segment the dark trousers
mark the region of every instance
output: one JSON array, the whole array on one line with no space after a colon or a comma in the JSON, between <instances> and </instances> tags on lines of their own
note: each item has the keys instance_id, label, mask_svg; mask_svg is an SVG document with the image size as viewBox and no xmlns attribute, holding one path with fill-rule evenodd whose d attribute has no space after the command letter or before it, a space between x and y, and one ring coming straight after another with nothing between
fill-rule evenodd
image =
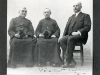
<instances>
[{"instance_id":1,"label":"dark trousers","mask_svg":"<svg viewBox=\"0 0 100 75\"><path fill-rule=\"evenodd\" d=\"M64 57L68 63L71 63L71 61L73 58L73 51L75 47L75 44L78 43L82 43L83 42L85 38L79 35L71 36L73 35L68 36L70 35L65 35L67 36L64 36L59 40L60 46L64 52L62 53L64 53Z\"/></svg>"}]
</instances>

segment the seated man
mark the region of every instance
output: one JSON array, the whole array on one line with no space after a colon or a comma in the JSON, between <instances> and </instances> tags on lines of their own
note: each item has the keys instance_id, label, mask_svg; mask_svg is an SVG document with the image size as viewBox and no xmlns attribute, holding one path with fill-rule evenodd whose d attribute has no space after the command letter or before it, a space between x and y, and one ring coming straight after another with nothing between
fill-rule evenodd
<instances>
[{"instance_id":1,"label":"seated man","mask_svg":"<svg viewBox=\"0 0 100 75\"><path fill-rule=\"evenodd\" d=\"M47 8L44 10L44 14L45 18L40 21L36 29L36 32L35 33L38 39L36 48L37 52L37 60L38 66L42 66L46 65L46 62L50 62L52 66L59 66L61 64L60 53L60 48L58 43L58 39L60 35L60 30L55 20L54 20L50 18L51 12L51 10Z\"/></svg>"},{"instance_id":2,"label":"seated man","mask_svg":"<svg viewBox=\"0 0 100 75\"><path fill-rule=\"evenodd\" d=\"M35 47L35 38L33 38L34 32L34 31L31 21L25 18L27 13L27 9L25 7L23 8L19 11L19 16L15 18L14 18L11 20L9 28L8 33L10 37L10 53L8 62L8 66L16 67L17 64L22 64L28 66L32 66L33 64L33 47Z\"/></svg>"},{"instance_id":3,"label":"seated man","mask_svg":"<svg viewBox=\"0 0 100 75\"><path fill-rule=\"evenodd\" d=\"M81 12L82 5L81 2L77 2L79 3L75 3L75 5L73 5L73 7L75 14L72 15L69 19L66 25L66 27L62 38L59 40L60 44L61 47L64 52L64 61L65 59L64 64L62 67L66 68L69 67L75 67L76 63L74 59L73 58L73 51L76 43L81 43L86 44L88 37L88 32L90 31L91 27L91 23L90 16L87 14Z\"/></svg>"}]
</instances>

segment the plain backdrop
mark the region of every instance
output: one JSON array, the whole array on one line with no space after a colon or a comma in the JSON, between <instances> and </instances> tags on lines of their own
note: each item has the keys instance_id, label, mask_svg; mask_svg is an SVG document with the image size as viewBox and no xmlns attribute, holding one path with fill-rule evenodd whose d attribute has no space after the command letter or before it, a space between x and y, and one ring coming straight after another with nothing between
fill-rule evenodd
<instances>
[{"instance_id":1,"label":"plain backdrop","mask_svg":"<svg viewBox=\"0 0 100 75\"><path fill-rule=\"evenodd\" d=\"M19 11L22 7L26 7L28 12L27 13L26 19L27 17L30 21L31 19L32 24L34 28L34 30L35 30L40 20L44 18L43 11L46 7L47 8L51 9L52 15L51 13L51 18L56 20L59 26L61 31L60 38L61 38L65 28L67 22L69 17L74 13L73 10L73 3L77 1L80 1L78 0L7 0L7 30L8 31L9 24L12 18L14 18L18 16L20 14L18 13ZM91 54L92 57L92 46L93 48L92 43L93 43L92 41L93 35L92 37L93 33L93 29L92 31L93 27L93 4L92 6L93 2L92 0L80 0L82 3L82 10L80 10L84 13L86 13L90 15L92 23L91 30L89 33L89 37L87 43L84 47L84 49L88 50ZM9 48L10 50L9 43L9 38L10 40L8 33L7 31L7 54L8 52L9 54Z\"/></svg>"}]
</instances>

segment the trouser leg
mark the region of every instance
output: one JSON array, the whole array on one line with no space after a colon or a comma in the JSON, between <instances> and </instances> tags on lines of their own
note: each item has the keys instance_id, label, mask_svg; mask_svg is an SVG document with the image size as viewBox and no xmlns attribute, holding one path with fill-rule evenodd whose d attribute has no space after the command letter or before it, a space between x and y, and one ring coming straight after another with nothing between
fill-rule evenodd
<instances>
[{"instance_id":1,"label":"trouser leg","mask_svg":"<svg viewBox=\"0 0 100 75\"><path fill-rule=\"evenodd\" d=\"M65 54L67 47L67 40L69 36L67 35L68 36L63 36L59 41L60 47L61 47L63 51L62 55L64 64L66 61L65 57L66 59Z\"/></svg>"},{"instance_id":2,"label":"trouser leg","mask_svg":"<svg viewBox=\"0 0 100 75\"><path fill-rule=\"evenodd\" d=\"M72 37L69 37L67 43L67 47L65 55L67 59L67 62L70 63L72 58L73 58L73 52L75 45L75 41L76 40L72 39Z\"/></svg>"},{"instance_id":3,"label":"trouser leg","mask_svg":"<svg viewBox=\"0 0 100 75\"><path fill-rule=\"evenodd\" d=\"M59 40L60 47L61 47L63 51L66 51L67 45L67 40L69 36L65 36Z\"/></svg>"},{"instance_id":4,"label":"trouser leg","mask_svg":"<svg viewBox=\"0 0 100 75\"><path fill-rule=\"evenodd\" d=\"M82 43L82 39L83 40L85 39L83 37L79 35L74 35L76 36L69 36L67 40L67 47L65 55L67 58L68 56L67 61L69 63L71 63L71 61L73 58L73 53L75 46L76 43Z\"/></svg>"}]
</instances>

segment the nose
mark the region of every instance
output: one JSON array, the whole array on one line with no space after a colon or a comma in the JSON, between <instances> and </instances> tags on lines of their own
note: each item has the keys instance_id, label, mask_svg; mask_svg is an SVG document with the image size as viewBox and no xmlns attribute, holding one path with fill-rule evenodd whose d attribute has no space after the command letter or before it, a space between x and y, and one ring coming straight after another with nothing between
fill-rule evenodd
<instances>
[{"instance_id":1,"label":"nose","mask_svg":"<svg viewBox=\"0 0 100 75\"><path fill-rule=\"evenodd\" d=\"M76 8L76 5L74 5L73 8Z\"/></svg>"},{"instance_id":2,"label":"nose","mask_svg":"<svg viewBox=\"0 0 100 75\"><path fill-rule=\"evenodd\" d=\"M48 13L45 14L48 15Z\"/></svg>"},{"instance_id":3,"label":"nose","mask_svg":"<svg viewBox=\"0 0 100 75\"><path fill-rule=\"evenodd\" d=\"M26 13L28 11L22 10L22 13Z\"/></svg>"},{"instance_id":4,"label":"nose","mask_svg":"<svg viewBox=\"0 0 100 75\"><path fill-rule=\"evenodd\" d=\"M76 6L74 6L73 9L76 9Z\"/></svg>"},{"instance_id":5,"label":"nose","mask_svg":"<svg viewBox=\"0 0 100 75\"><path fill-rule=\"evenodd\" d=\"M47 15L47 12L46 13Z\"/></svg>"},{"instance_id":6,"label":"nose","mask_svg":"<svg viewBox=\"0 0 100 75\"><path fill-rule=\"evenodd\" d=\"M26 13L26 11L22 12L25 13Z\"/></svg>"},{"instance_id":7,"label":"nose","mask_svg":"<svg viewBox=\"0 0 100 75\"><path fill-rule=\"evenodd\" d=\"M76 6L73 7L76 8Z\"/></svg>"}]
</instances>

